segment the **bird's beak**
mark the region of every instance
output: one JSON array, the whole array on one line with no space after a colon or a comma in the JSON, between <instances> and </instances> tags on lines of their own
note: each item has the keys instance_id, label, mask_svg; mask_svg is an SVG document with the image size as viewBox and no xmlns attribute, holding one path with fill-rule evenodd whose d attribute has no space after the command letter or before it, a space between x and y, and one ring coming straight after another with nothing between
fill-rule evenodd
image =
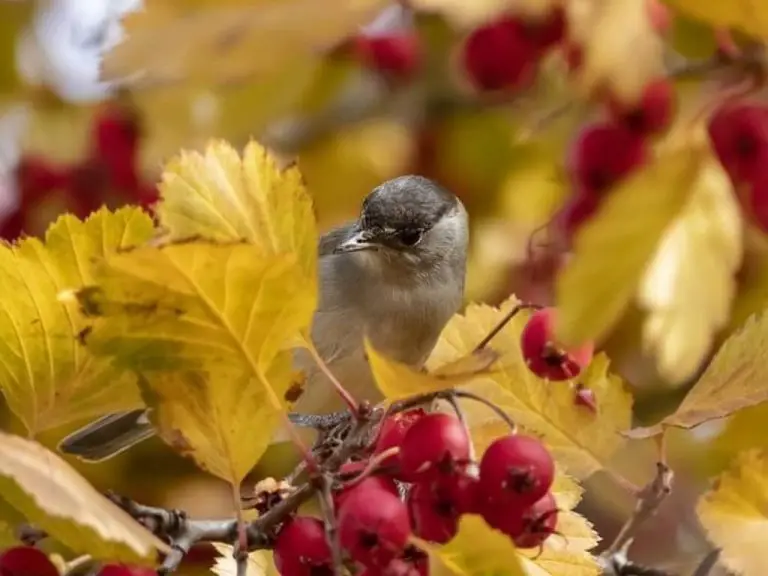
<instances>
[{"instance_id":1,"label":"bird's beak","mask_svg":"<svg viewBox=\"0 0 768 576\"><path fill-rule=\"evenodd\" d=\"M369 231L362 230L358 230L335 248L334 253L338 254L355 252L369 250L377 250L380 246L373 236Z\"/></svg>"}]
</instances>

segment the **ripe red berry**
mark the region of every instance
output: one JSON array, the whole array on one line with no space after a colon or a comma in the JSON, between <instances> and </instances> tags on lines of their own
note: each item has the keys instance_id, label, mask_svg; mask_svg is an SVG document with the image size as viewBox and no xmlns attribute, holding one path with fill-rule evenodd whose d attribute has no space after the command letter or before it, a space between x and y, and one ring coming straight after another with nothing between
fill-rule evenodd
<instances>
[{"instance_id":1,"label":"ripe red berry","mask_svg":"<svg viewBox=\"0 0 768 576\"><path fill-rule=\"evenodd\" d=\"M42 551L36 548L29 546L19 546L6 549L0 555L0 573L3 576L59 576L58 571L46 554Z\"/></svg>"},{"instance_id":2,"label":"ripe red berry","mask_svg":"<svg viewBox=\"0 0 768 576\"><path fill-rule=\"evenodd\" d=\"M662 3L661 0L646 0L647 9L650 21L654 29L658 34L665 34L671 28L673 16L668 6Z\"/></svg>"},{"instance_id":3,"label":"ripe red berry","mask_svg":"<svg viewBox=\"0 0 768 576\"><path fill-rule=\"evenodd\" d=\"M354 490L345 500L338 513L338 527L340 543L353 559L367 567L385 566L403 552L411 533L407 507L397 496L385 491L370 488L365 490Z\"/></svg>"},{"instance_id":4,"label":"ripe red berry","mask_svg":"<svg viewBox=\"0 0 768 576\"><path fill-rule=\"evenodd\" d=\"M512 537L517 548L533 548L541 545L556 530L557 524L558 511L554 496L548 491L544 496L525 510L519 518L515 517L516 522L507 524L504 532Z\"/></svg>"},{"instance_id":5,"label":"ripe red berry","mask_svg":"<svg viewBox=\"0 0 768 576\"><path fill-rule=\"evenodd\" d=\"M746 104L733 104L720 107L710 118L708 126L709 136L716 154L732 181L738 184L754 180L765 168L763 161L768 149L768 109L759 106Z\"/></svg>"},{"instance_id":6,"label":"ripe red berry","mask_svg":"<svg viewBox=\"0 0 768 576\"><path fill-rule=\"evenodd\" d=\"M461 65L474 87L482 91L491 91L526 87L532 83L536 76L540 54L540 45L526 33L525 25L520 19L505 17L475 29L466 39L461 50Z\"/></svg>"},{"instance_id":7,"label":"ripe red berry","mask_svg":"<svg viewBox=\"0 0 768 576\"><path fill-rule=\"evenodd\" d=\"M445 543L451 540L458 532L458 521L461 514L458 503L454 499L452 494L438 482L425 481L414 485L408 495L407 502L413 529L415 535L426 540L438 543Z\"/></svg>"},{"instance_id":8,"label":"ripe red berry","mask_svg":"<svg viewBox=\"0 0 768 576\"><path fill-rule=\"evenodd\" d=\"M354 483L348 487L342 488L334 493L334 500L335 508L339 509L350 495L356 491L377 490L388 492L396 496L399 496L398 488L393 478L390 476L382 474L372 474ZM343 478L349 476L348 480L352 481L367 467L367 462L362 461L358 462L348 462L341 467L339 472Z\"/></svg>"},{"instance_id":9,"label":"ripe red berry","mask_svg":"<svg viewBox=\"0 0 768 576\"><path fill-rule=\"evenodd\" d=\"M401 466L400 474L403 479L413 481L417 479L452 473L462 464L467 462L470 452L470 440L463 425L455 416L439 413L426 414L410 427L401 443L400 462Z\"/></svg>"},{"instance_id":10,"label":"ripe red berry","mask_svg":"<svg viewBox=\"0 0 768 576\"><path fill-rule=\"evenodd\" d=\"M541 51L545 50L563 41L566 35L567 29L567 22L565 12L562 7L558 7L550 12L546 17L539 21L529 21L525 22L525 30L527 35Z\"/></svg>"},{"instance_id":11,"label":"ripe red berry","mask_svg":"<svg viewBox=\"0 0 768 576\"><path fill-rule=\"evenodd\" d=\"M493 505L508 503L521 507L532 504L541 498L551 487L554 476L554 461L546 448L537 438L521 435L509 435L496 440L486 449L480 464L479 490L485 500Z\"/></svg>"},{"instance_id":12,"label":"ripe red berry","mask_svg":"<svg viewBox=\"0 0 768 576\"><path fill-rule=\"evenodd\" d=\"M69 170L56 166L41 158L29 156L22 159L16 168L16 175L21 205L27 207L35 204L53 192L65 189L69 184Z\"/></svg>"},{"instance_id":13,"label":"ripe red berry","mask_svg":"<svg viewBox=\"0 0 768 576\"><path fill-rule=\"evenodd\" d=\"M607 192L624 177L644 163L646 159L646 147L641 137L622 126L611 123L600 123L585 126L571 144L566 162L566 167L577 190L600 194Z\"/></svg>"},{"instance_id":14,"label":"ripe red berry","mask_svg":"<svg viewBox=\"0 0 768 576\"><path fill-rule=\"evenodd\" d=\"M615 98L610 98L608 102L609 111L616 122L626 127L631 131L641 135L648 135L657 134L667 129L671 124L675 109L675 96L674 87L670 81L665 78L661 78L648 84L645 88L638 102L632 106L626 106Z\"/></svg>"},{"instance_id":15,"label":"ripe red berry","mask_svg":"<svg viewBox=\"0 0 768 576\"><path fill-rule=\"evenodd\" d=\"M358 576L429 576L429 560L427 554L414 546L409 546L405 551L402 556L393 560L384 567L366 567Z\"/></svg>"},{"instance_id":16,"label":"ripe red berry","mask_svg":"<svg viewBox=\"0 0 768 576\"><path fill-rule=\"evenodd\" d=\"M374 454L379 454L391 448L400 446L409 428L417 421L427 413L422 409L419 408L395 414L387 418L383 423L376 442L374 450ZM399 454L388 457L382 461L382 466L390 466L399 464Z\"/></svg>"},{"instance_id":17,"label":"ripe red berry","mask_svg":"<svg viewBox=\"0 0 768 576\"><path fill-rule=\"evenodd\" d=\"M554 320L555 310L551 308L544 308L533 313L523 329L521 336L521 352L528 368L539 377L555 381L561 381L576 377L591 362L595 347L589 342L578 347L567 349L558 345L554 340Z\"/></svg>"},{"instance_id":18,"label":"ripe red berry","mask_svg":"<svg viewBox=\"0 0 768 576\"><path fill-rule=\"evenodd\" d=\"M282 576L313 576L321 569L331 568L332 561L330 548L327 542L323 522L316 518L310 517L296 517L286 522L277 535L274 550L274 559L276 567Z\"/></svg>"},{"instance_id":19,"label":"ripe red berry","mask_svg":"<svg viewBox=\"0 0 768 576\"><path fill-rule=\"evenodd\" d=\"M372 69L398 79L407 79L417 72L421 64L421 42L419 36L413 32L402 32L387 35L375 36L358 36L355 40L355 48L358 58L368 67Z\"/></svg>"}]
</instances>

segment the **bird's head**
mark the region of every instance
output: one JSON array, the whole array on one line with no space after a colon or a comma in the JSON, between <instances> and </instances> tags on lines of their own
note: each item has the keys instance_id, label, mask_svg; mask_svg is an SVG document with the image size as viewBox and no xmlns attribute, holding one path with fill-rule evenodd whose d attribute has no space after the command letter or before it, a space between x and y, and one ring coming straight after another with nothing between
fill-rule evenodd
<instances>
[{"instance_id":1,"label":"bird's head","mask_svg":"<svg viewBox=\"0 0 768 576\"><path fill-rule=\"evenodd\" d=\"M355 253L360 262L367 266L388 269L405 269L417 272L426 272L449 265L464 267L468 238L468 220L466 211L458 198L429 179L420 176L408 175L389 180L375 188L364 200L360 216L348 235L336 248L335 253Z\"/></svg>"}]
</instances>

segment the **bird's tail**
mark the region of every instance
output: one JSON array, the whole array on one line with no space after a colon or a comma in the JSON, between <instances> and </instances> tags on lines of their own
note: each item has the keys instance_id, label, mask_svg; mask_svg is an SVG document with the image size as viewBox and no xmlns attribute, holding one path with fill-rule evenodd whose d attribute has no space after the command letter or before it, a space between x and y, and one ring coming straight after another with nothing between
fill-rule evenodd
<instances>
[{"instance_id":1,"label":"bird's tail","mask_svg":"<svg viewBox=\"0 0 768 576\"><path fill-rule=\"evenodd\" d=\"M97 420L74 432L62 440L59 445L59 450L65 453L74 455L87 461L96 462L110 458L154 435L154 429L148 418L146 409L140 409L131 411L110 414Z\"/></svg>"}]
</instances>

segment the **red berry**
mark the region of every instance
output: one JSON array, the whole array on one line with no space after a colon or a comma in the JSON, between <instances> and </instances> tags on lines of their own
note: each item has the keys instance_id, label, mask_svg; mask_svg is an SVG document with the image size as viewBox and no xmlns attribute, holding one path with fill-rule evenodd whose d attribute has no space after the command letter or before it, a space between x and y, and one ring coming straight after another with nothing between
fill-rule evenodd
<instances>
[{"instance_id":1,"label":"red berry","mask_svg":"<svg viewBox=\"0 0 768 576\"><path fill-rule=\"evenodd\" d=\"M483 456L480 465L479 491L485 500L493 505L508 503L521 507L532 504L542 497L551 487L554 476L554 461L545 446L535 437L520 435L509 435L496 440L488 447Z\"/></svg>"},{"instance_id":2,"label":"red berry","mask_svg":"<svg viewBox=\"0 0 768 576\"><path fill-rule=\"evenodd\" d=\"M574 72L579 70L583 64L584 54L583 50L580 46L573 44L567 44L562 48L566 64L569 72Z\"/></svg>"},{"instance_id":3,"label":"red berry","mask_svg":"<svg viewBox=\"0 0 768 576\"><path fill-rule=\"evenodd\" d=\"M507 524L504 531L513 538L515 545L519 548L533 548L541 545L549 536L555 532L557 524L558 511L554 496L548 491L544 496L524 511L516 522Z\"/></svg>"},{"instance_id":4,"label":"red berry","mask_svg":"<svg viewBox=\"0 0 768 576\"><path fill-rule=\"evenodd\" d=\"M336 509L340 509L344 502L350 495L356 491L377 490L388 492L396 496L399 496L398 488L393 478L387 475L381 474L371 474L365 478L354 483L350 486L339 490L334 494L334 502ZM353 481L355 477L361 473L367 466L367 462L362 461L358 462L348 462L341 467L339 471L343 478L349 475L348 481Z\"/></svg>"},{"instance_id":5,"label":"red berry","mask_svg":"<svg viewBox=\"0 0 768 576\"><path fill-rule=\"evenodd\" d=\"M666 33L671 28L673 16L669 8L659 0L646 0L647 9L650 21L654 29L660 34Z\"/></svg>"},{"instance_id":6,"label":"red berry","mask_svg":"<svg viewBox=\"0 0 768 576\"><path fill-rule=\"evenodd\" d=\"M43 198L53 192L65 189L69 184L69 170L55 166L42 158L32 157L27 157L22 159L16 168L16 174L21 204L26 207L36 204Z\"/></svg>"},{"instance_id":7,"label":"red berry","mask_svg":"<svg viewBox=\"0 0 768 576\"><path fill-rule=\"evenodd\" d=\"M403 552L411 533L407 507L397 496L386 491L370 488L363 490L356 490L348 495L338 513L338 527L340 543L353 559L367 567L378 566L385 566Z\"/></svg>"},{"instance_id":8,"label":"red berry","mask_svg":"<svg viewBox=\"0 0 768 576\"><path fill-rule=\"evenodd\" d=\"M453 499L451 494L441 488L440 483L427 481L415 484L409 493L407 502L414 534L426 540L438 543L445 543L451 540L458 532L458 522L460 515L457 503Z\"/></svg>"},{"instance_id":9,"label":"red berry","mask_svg":"<svg viewBox=\"0 0 768 576\"><path fill-rule=\"evenodd\" d=\"M763 160L768 149L768 109L754 105L740 104L721 106L709 119L708 130L712 145L723 167L735 183L742 183L754 180L765 168Z\"/></svg>"},{"instance_id":10,"label":"red berry","mask_svg":"<svg viewBox=\"0 0 768 576\"><path fill-rule=\"evenodd\" d=\"M364 569L358 576L429 576L429 560L427 554L413 546L409 546L405 551L402 556L393 560L384 567L369 567Z\"/></svg>"},{"instance_id":11,"label":"red berry","mask_svg":"<svg viewBox=\"0 0 768 576\"><path fill-rule=\"evenodd\" d=\"M597 400L593 390L580 383L576 386L574 398L574 404L585 408L594 414L597 413Z\"/></svg>"},{"instance_id":12,"label":"red berry","mask_svg":"<svg viewBox=\"0 0 768 576\"><path fill-rule=\"evenodd\" d=\"M634 106L628 107L614 98L609 99L608 104L609 111L616 122L623 125L633 132L642 135L650 135L662 132L670 126L673 117L675 105L675 98L674 87L669 80L662 78L648 84L645 88L639 100Z\"/></svg>"},{"instance_id":13,"label":"red berry","mask_svg":"<svg viewBox=\"0 0 768 576\"><path fill-rule=\"evenodd\" d=\"M0 556L0 573L3 576L59 576L58 571L45 553L36 548L28 546L18 546L4 550Z\"/></svg>"},{"instance_id":14,"label":"red berry","mask_svg":"<svg viewBox=\"0 0 768 576\"><path fill-rule=\"evenodd\" d=\"M530 85L536 77L540 55L540 45L527 34L525 24L517 18L505 17L473 30L462 46L461 59L463 69L476 89L484 91L519 88Z\"/></svg>"},{"instance_id":15,"label":"red berry","mask_svg":"<svg viewBox=\"0 0 768 576\"><path fill-rule=\"evenodd\" d=\"M556 217L557 222L565 241L569 244L578 228L591 217L597 211L600 201L600 197L596 194L582 191L578 192L565 204Z\"/></svg>"},{"instance_id":16,"label":"red berry","mask_svg":"<svg viewBox=\"0 0 768 576\"><path fill-rule=\"evenodd\" d=\"M93 126L92 145L92 156L94 160L101 161L107 168L112 184L118 188L134 190L139 186L138 165L139 145L141 134L136 117L130 110L113 106L110 106L98 115Z\"/></svg>"},{"instance_id":17,"label":"red berry","mask_svg":"<svg viewBox=\"0 0 768 576\"><path fill-rule=\"evenodd\" d=\"M551 308L544 308L533 313L523 329L521 336L521 349L522 355L529 369L539 377L555 381L561 381L576 377L591 362L594 351L593 343L587 343L578 347L566 349L560 346L553 340L554 332L554 318L555 310Z\"/></svg>"},{"instance_id":18,"label":"red berry","mask_svg":"<svg viewBox=\"0 0 768 576\"><path fill-rule=\"evenodd\" d=\"M287 521L278 533L274 549L274 559L276 567L282 576L312 576L317 574L319 569L331 569L332 561L330 548L327 542L323 522L316 518L310 517L297 517Z\"/></svg>"},{"instance_id":19,"label":"red berry","mask_svg":"<svg viewBox=\"0 0 768 576\"><path fill-rule=\"evenodd\" d=\"M547 17L540 21L536 22L526 22L526 29L528 37L532 39L539 49L543 51L563 41L566 35L567 24L565 12L562 8L555 8Z\"/></svg>"},{"instance_id":20,"label":"red berry","mask_svg":"<svg viewBox=\"0 0 768 576\"><path fill-rule=\"evenodd\" d=\"M407 431L412 425L427 413L422 409L419 408L398 413L387 418L383 423L376 442L374 450L375 455L381 453L391 448L400 446ZM382 465L387 466L399 464L399 454L389 457L382 461Z\"/></svg>"},{"instance_id":21,"label":"red berry","mask_svg":"<svg viewBox=\"0 0 768 576\"><path fill-rule=\"evenodd\" d=\"M379 36L360 36L356 38L355 44L356 52L361 61L367 66L382 73L387 74L399 79L406 79L410 77L419 69L421 62L421 41L417 34L409 32Z\"/></svg>"},{"instance_id":22,"label":"red berry","mask_svg":"<svg viewBox=\"0 0 768 576\"><path fill-rule=\"evenodd\" d=\"M566 162L568 171L577 190L600 194L606 192L635 169L646 161L646 148L642 138L624 127L611 123L599 123L586 126L571 144Z\"/></svg>"},{"instance_id":23,"label":"red berry","mask_svg":"<svg viewBox=\"0 0 768 576\"><path fill-rule=\"evenodd\" d=\"M463 425L455 416L439 413L426 414L410 427L401 444L400 460L401 466L400 473L403 479L411 480L453 473L459 465L468 462L470 451L470 440Z\"/></svg>"}]
</instances>

